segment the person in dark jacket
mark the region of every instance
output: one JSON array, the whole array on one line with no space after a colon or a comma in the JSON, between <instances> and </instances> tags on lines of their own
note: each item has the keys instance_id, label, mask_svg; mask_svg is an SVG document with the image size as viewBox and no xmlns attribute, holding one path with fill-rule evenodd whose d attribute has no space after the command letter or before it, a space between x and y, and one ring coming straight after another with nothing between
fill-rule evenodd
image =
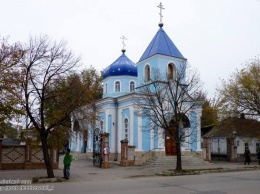
<instances>
[{"instance_id":1,"label":"person in dark jacket","mask_svg":"<svg viewBox=\"0 0 260 194\"><path fill-rule=\"evenodd\" d=\"M248 166L251 162L250 151L249 149L246 149L244 153L245 164L245 166L247 162L248 164Z\"/></svg>"},{"instance_id":2,"label":"person in dark jacket","mask_svg":"<svg viewBox=\"0 0 260 194\"><path fill-rule=\"evenodd\" d=\"M257 154L258 163L260 166L260 149Z\"/></svg>"},{"instance_id":3,"label":"person in dark jacket","mask_svg":"<svg viewBox=\"0 0 260 194\"><path fill-rule=\"evenodd\" d=\"M71 152L70 154L70 150L68 147L67 150L65 157L64 155L63 165L64 163L63 175L64 173L64 177L67 181L70 177L70 166L73 159Z\"/></svg>"}]
</instances>

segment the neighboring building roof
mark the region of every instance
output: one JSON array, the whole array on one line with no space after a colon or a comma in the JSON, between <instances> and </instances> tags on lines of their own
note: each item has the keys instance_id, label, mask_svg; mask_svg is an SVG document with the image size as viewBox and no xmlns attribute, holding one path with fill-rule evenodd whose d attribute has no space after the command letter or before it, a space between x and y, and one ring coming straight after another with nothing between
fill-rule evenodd
<instances>
[{"instance_id":1,"label":"neighboring building roof","mask_svg":"<svg viewBox=\"0 0 260 194\"><path fill-rule=\"evenodd\" d=\"M110 76L120 76L124 75L133 76L137 77L137 69L136 64L129 59L125 54L125 50L122 50L122 55L114 62L111 65L104 69L103 74L103 79L104 79Z\"/></svg>"},{"instance_id":2,"label":"neighboring building roof","mask_svg":"<svg viewBox=\"0 0 260 194\"><path fill-rule=\"evenodd\" d=\"M212 130L215 125L211 125L207 126L201 127L201 136L203 136L207 133Z\"/></svg>"},{"instance_id":3,"label":"neighboring building roof","mask_svg":"<svg viewBox=\"0 0 260 194\"><path fill-rule=\"evenodd\" d=\"M159 54L178 58L185 59L183 56L163 29L164 28L160 27L156 34L143 54L140 59L139 62L144 60L154 55Z\"/></svg>"},{"instance_id":4,"label":"neighboring building roof","mask_svg":"<svg viewBox=\"0 0 260 194\"><path fill-rule=\"evenodd\" d=\"M20 145L20 141L13 138L5 138L4 140L3 138L2 144L5 145Z\"/></svg>"},{"instance_id":5,"label":"neighboring building roof","mask_svg":"<svg viewBox=\"0 0 260 194\"><path fill-rule=\"evenodd\" d=\"M222 121L210 131L203 136L204 137L231 137L234 135L241 137L253 137L260 138L260 122L257 122L259 121L252 119L239 118L235 117L237 118L232 117L234 118L229 118Z\"/></svg>"}]
</instances>

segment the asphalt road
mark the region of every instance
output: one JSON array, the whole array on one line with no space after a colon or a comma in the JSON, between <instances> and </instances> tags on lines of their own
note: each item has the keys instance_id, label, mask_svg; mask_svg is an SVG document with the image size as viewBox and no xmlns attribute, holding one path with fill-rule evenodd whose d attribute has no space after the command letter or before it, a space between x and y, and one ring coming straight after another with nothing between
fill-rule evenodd
<instances>
[{"instance_id":1,"label":"asphalt road","mask_svg":"<svg viewBox=\"0 0 260 194\"><path fill-rule=\"evenodd\" d=\"M25 190L6 191L2 190L0 193L15 193L19 194L28 193L44 193L67 194L139 194L161 194L159 193L168 194L172 193L181 194L234 194L260 194L260 169L255 171L232 172L224 173L213 173L198 175L181 176L159 177L130 178L113 180L98 180L92 181L72 182L68 181L60 183L33 184L38 191L33 191ZM43 191L43 186L48 186L52 191Z\"/></svg>"}]
</instances>

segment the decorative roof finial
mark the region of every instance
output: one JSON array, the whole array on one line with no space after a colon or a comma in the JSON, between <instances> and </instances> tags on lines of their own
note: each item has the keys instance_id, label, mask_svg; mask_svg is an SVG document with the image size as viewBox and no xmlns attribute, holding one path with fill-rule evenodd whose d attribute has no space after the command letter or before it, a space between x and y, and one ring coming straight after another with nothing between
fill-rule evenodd
<instances>
[{"instance_id":1,"label":"decorative roof finial","mask_svg":"<svg viewBox=\"0 0 260 194\"><path fill-rule=\"evenodd\" d=\"M127 40L127 39L124 35L121 37L119 38L122 39L123 48L122 51L124 53L126 51L124 47L127 46L125 44L125 40Z\"/></svg>"},{"instance_id":2,"label":"decorative roof finial","mask_svg":"<svg viewBox=\"0 0 260 194\"><path fill-rule=\"evenodd\" d=\"M162 20L163 16L162 13L162 9L165 9L162 4L161 1L160 4L156 7L160 8L160 14L159 12L160 18L160 20L159 27L163 27L163 23Z\"/></svg>"}]
</instances>

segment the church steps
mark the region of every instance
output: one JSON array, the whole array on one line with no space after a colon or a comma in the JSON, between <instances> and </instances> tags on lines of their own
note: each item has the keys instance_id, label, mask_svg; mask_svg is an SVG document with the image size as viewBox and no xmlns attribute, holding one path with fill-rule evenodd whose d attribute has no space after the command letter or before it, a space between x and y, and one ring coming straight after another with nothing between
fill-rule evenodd
<instances>
[{"instance_id":1,"label":"church steps","mask_svg":"<svg viewBox=\"0 0 260 194\"><path fill-rule=\"evenodd\" d=\"M165 156L167 157L155 158L149 161L144 165L146 166L171 166L176 165L177 159L177 157L175 156ZM182 156L182 165L185 166L190 166L199 165L208 164L208 162L206 162L201 159L191 156Z\"/></svg>"}]
</instances>

